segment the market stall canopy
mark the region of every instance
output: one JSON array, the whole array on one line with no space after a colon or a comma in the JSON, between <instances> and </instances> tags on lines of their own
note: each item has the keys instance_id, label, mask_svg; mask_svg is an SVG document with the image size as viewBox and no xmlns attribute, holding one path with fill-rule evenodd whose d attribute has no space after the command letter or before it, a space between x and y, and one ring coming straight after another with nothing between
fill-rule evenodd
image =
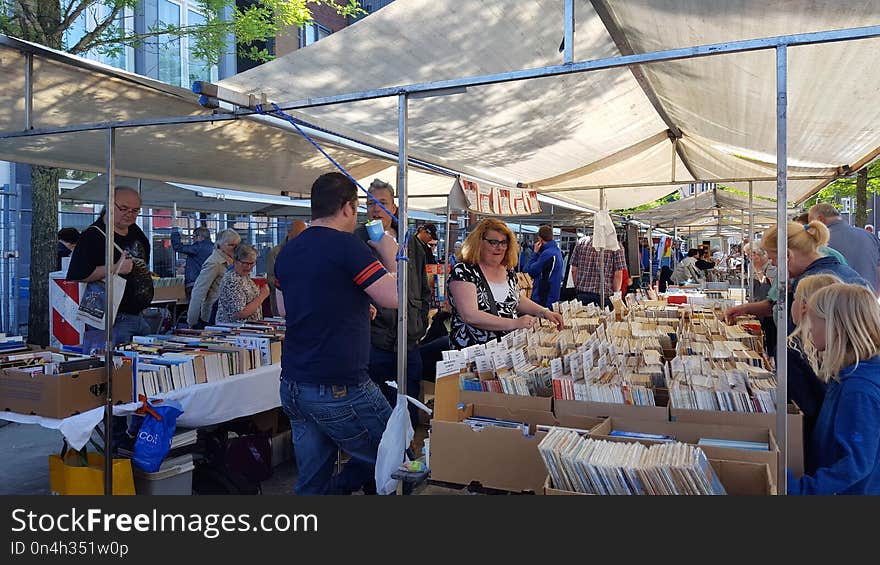
<instances>
[{"instance_id":1,"label":"market stall canopy","mask_svg":"<svg viewBox=\"0 0 880 565\"><path fill-rule=\"evenodd\" d=\"M413 100L409 108L409 141L412 156L512 183L519 182L595 208L599 200L597 187L717 179L764 178L753 184L757 195L776 197L776 55L768 50L642 65L634 73L624 68L468 88L467 93ZM222 81L222 85L241 93L265 95L279 103L401 85L431 82L561 64L559 48L563 27L563 2L556 0L478 2L412 0L390 4L364 20L303 49ZM593 60L628 54L770 36L874 25L880 22L879 2L843 3L830 0L779 3L754 0L659 0L655 2L575 1L574 60ZM880 144L880 75L866 71L874 67L880 41L872 39L789 48L788 115L789 200L802 200L849 166L854 169L876 156ZM303 110L297 113L310 122L345 125L394 147L397 139L397 100L393 97ZM672 184L607 190L609 209L627 208L651 201L676 189ZM737 189L748 190L746 183L729 183Z\"/></svg>"},{"instance_id":2,"label":"market stall canopy","mask_svg":"<svg viewBox=\"0 0 880 565\"><path fill-rule=\"evenodd\" d=\"M747 196L718 188L715 188L702 193L665 204L652 209L633 213L631 218L658 227L671 228L675 225L682 227L691 227L714 226L720 222L725 225L734 224L738 226L742 221L744 211L746 224L749 222L749 200ZM754 220L757 227L776 223L776 202L761 198L753 200Z\"/></svg>"},{"instance_id":3,"label":"market stall canopy","mask_svg":"<svg viewBox=\"0 0 880 565\"><path fill-rule=\"evenodd\" d=\"M215 121L119 128L116 135L117 173L121 176L159 181L169 181L252 192L308 198L312 182L318 175L335 169L308 141L279 121L261 115L228 121L220 114ZM181 117L212 117L191 91L16 39L0 36L0 76L5 77L0 89L0 133L23 131L25 122L25 71L28 53L33 55L33 101L31 115L33 129L59 128L79 125L141 120L169 121ZM107 129L0 140L0 159L95 172L106 171ZM344 131L326 132L305 128L321 145L357 179L368 181L379 175L396 186L396 156L343 136ZM455 180L452 175L410 167L411 196L435 196L424 201L413 200L413 209L438 209L445 206L445 199Z\"/></svg>"},{"instance_id":4,"label":"market stall canopy","mask_svg":"<svg viewBox=\"0 0 880 565\"><path fill-rule=\"evenodd\" d=\"M244 215L277 217L292 216L310 216L310 201L306 199L291 199L283 196L259 195L238 191L148 180L142 180L140 187L143 207L168 209L175 203L180 211L195 211ZM62 191L59 198L66 201L100 203L106 201L106 176L99 175L74 188ZM412 220L439 222L446 218L423 211L415 210L409 215ZM138 179L123 177L116 177L116 185L138 188ZM431 203L431 199L419 199L417 205L426 202ZM363 205L365 198L361 198L362 205L360 211L365 212Z\"/></svg>"},{"instance_id":5,"label":"market stall canopy","mask_svg":"<svg viewBox=\"0 0 880 565\"><path fill-rule=\"evenodd\" d=\"M775 197L776 149L775 57L772 49L640 65L469 88L465 93L412 99L409 105L409 149L413 159L499 185L535 187L545 194L597 208L600 187L606 187L608 208L627 208L655 200L684 182L718 180L745 191L746 185L723 179L756 178L755 194ZM312 45L221 82L227 88L279 102L561 64L559 44L563 34L563 2L557 0L457 2L450 0L399 1ZM655 2L575 1L575 61L597 60L627 54L761 37L872 25L880 22L880 2L842 3L830 0L772 3L755 0L659 0ZM801 201L830 180L875 158L880 147L880 76L872 72L880 39L868 39L788 48L788 199ZM313 178L330 169L325 159L284 122L259 116L227 121L216 121L119 129L117 134L118 172L126 176L304 197ZM24 128L26 51L33 54L33 128L111 121L210 116L190 91L0 36L0 71L6 79L0 89L0 133ZM394 164L397 147L397 100L391 97L289 112L314 127L310 129L329 152L358 178L368 178ZM79 131L48 136L0 140L1 159L97 171L105 168L106 132ZM410 195L434 195L419 182L410 182Z\"/></svg>"},{"instance_id":6,"label":"market stall canopy","mask_svg":"<svg viewBox=\"0 0 880 565\"><path fill-rule=\"evenodd\" d=\"M260 196L250 193L227 191L144 179L140 185L142 206L146 208L170 208L174 202L180 211L199 211L213 213L264 215L282 216L287 215L301 215L309 213L308 202L304 205L295 203L288 198L279 196ZM107 192L107 184L105 175L100 175L72 189L63 191L59 197L64 200L83 202L105 202ZM116 185L138 188L138 180L126 177L116 177ZM271 207L273 214L264 213Z\"/></svg>"}]
</instances>

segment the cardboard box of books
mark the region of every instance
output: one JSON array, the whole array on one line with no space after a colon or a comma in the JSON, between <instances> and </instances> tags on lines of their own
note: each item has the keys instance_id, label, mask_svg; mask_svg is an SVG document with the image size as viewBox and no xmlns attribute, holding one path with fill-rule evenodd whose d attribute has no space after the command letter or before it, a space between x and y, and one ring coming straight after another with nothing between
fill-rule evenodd
<instances>
[{"instance_id":1,"label":"cardboard box of books","mask_svg":"<svg viewBox=\"0 0 880 565\"><path fill-rule=\"evenodd\" d=\"M601 423L600 419L574 416L557 420L551 411L516 410L498 406L483 406L470 404L458 410L456 420L446 421L435 418L432 422L430 449L431 480L460 484L480 483L484 487L509 491L542 493L546 469L537 448L545 433L538 427L559 425L588 431Z\"/></svg>"},{"instance_id":2,"label":"cardboard box of books","mask_svg":"<svg viewBox=\"0 0 880 565\"><path fill-rule=\"evenodd\" d=\"M544 412L552 412L553 398L546 397L521 396L490 392L466 391L460 390L459 375L438 376L434 384L435 406L435 419L456 421L459 404L471 403L486 406L498 406L514 410L528 410Z\"/></svg>"},{"instance_id":3,"label":"cardboard box of books","mask_svg":"<svg viewBox=\"0 0 880 565\"><path fill-rule=\"evenodd\" d=\"M35 373L19 369L8 369L0 370L0 410L60 419L84 412L102 406L104 402L106 372L103 367L55 374ZM132 363L126 360L114 370L113 376L112 393L116 403L126 403L133 401Z\"/></svg>"},{"instance_id":4,"label":"cardboard box of books","mask_svg":"<svg viewBox=\"0 0 880 565\"><path fill-rule=\"evenodd\" d=\"M554 414L560 418L572 416L581 416L605 418L610 417L619 417L631 419L665 422L669 421L669 414L667 406L632 406L634 405L571 400L555 400L554 405Z\"/></svg>"},{"instance_id":5,"label":"cardboard box of books","mask_svg":"<svg viewBox=\"0 0 880 565\"><path fill-rule=\"evenodd\" d=\"M670 408L670 420L674 422L687 422L766 428L776 431L776 413L750 413L698 410L690 410ZM797 406L790 403L788 407L787 429L787 465L792 471L796 477L802 476L804 471L804 451L803 414Z\"/></svg>"},{"instance_id":6,"label":"cardboard box of books","mask_svg":"<svg viewBox=\"0 0 880 565\"><path fill-rule=\"evenodd\" d=\"M739 496L754 496L777 495L776 483L769 467L765 464L736 461L715 460L709 459L710 463L718 476L728 495ZM544 495L586 495L588 494L559 489L554 486L551 478L548 474L545 479L544 490Z\"/></svg>"},{"instance_id":7,"label":"cardboard box of books","mask_svg":"<svg viewBox=\"0 0 880 565\"><path fill-rule=\"evenodd\" d=\"M633 420L611 417L591 431L589 435L594 438L618 441L638 441L649 444L651 443L676 441L696 445L702 449L708 458L767 464L774 476L778 465L779 449L773 433L768 428L673 422L655 422L640 420Z\"/></svg>"},{"instance_id":8,"label":"cardboard box of books","mask_svg":"<svg viewBox=\"0 0 880 565\"><path fill-rule=\"evenodd\" d=\"M498 406L508 408L514 410L528 410L548 412L552 412L552 405L553 399L550 397L528 396L520 396L501 393L460 390L459 393L459 403L464 404L476 404L484 406Z\"/></svg>"}]
</instances>

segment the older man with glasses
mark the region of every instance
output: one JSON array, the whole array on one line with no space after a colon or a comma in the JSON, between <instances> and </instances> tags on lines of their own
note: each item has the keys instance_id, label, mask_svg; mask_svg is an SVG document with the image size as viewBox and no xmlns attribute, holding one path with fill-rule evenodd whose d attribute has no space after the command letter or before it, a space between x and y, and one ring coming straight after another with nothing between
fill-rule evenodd
<instances>
[{"instance_id":1,"label":"older man with glasses","mask_svg":"<svg viewBox=\"0 0 880 565\"><path fill-rule=\"evenodd\" d=\"M151 330L142 313L152 302L154 290L149 264L150 258L150 243L145 234L135 223L141 207L141 198L137 191L130 187L120 186L114 190L115 208L113 230L115 244L113 273L117 273L127 282L113 325L113 345L129 342L133 336L149 334ZM107 229L104 210L98 219L83 232L73 252L67 274L67 280L85 282L104 281L106 276L105 255L105 240ZM103 331L88 327L82 343L87 347L103 343Z\"/></svg>"}]
</instances>

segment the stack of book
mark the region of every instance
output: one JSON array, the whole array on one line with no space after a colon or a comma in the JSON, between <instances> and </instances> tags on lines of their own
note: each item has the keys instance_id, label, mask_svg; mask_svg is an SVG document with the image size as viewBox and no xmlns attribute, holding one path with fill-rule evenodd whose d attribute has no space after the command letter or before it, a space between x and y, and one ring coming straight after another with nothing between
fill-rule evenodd
<instances>
[{"instance_id":1,"label":"stack of book","mask_svg":"<svg viewBox=\"0 0 880 565\"><path fill-rule=\"evenodd\" d=\"M226 324L208 327L203 330L181 330L169 335L135 336L132 343L119 349L137 355L137 393L152 396L191 386L220 380L277 362L280 357L281 339L283 335L283 320L277 321L273 319L262 323L236 324Z\"/></svg>"},{"instance_id":2,"label":"stack of book","mask_svg":"<svg viewBox=\"0 0 880 565\"><path fill-rule=\"evenodd\" d=\"M667 382L671 406L680 409L705 410L752 413L775 413L774 395L776 383L772 375L766 372L755 374L751 366L731 361L717 361L698 356L683 356L674 358L670 365L670 375Z\"/></svg>"},{"instance_id":3,"label":"stack of book","mask_svg":"<svg viewBox=\"0 0 880 565\"><path fill-rule=\"evenodd\" d=\"M104 366L104 361L101 357L85 356L78 353L61 352L46 350L31 350L26 347L16 353L5 353L0 356L0 369L14 369L36 375L40 374L55 375L83 371Z\"/></svg>"},{"instance_id":4,"label":"stack of book","mask_svg":"<svg viewBox=\"0 0 880 565\"><path fill-rule=\"evenodd\" d=\"M22 336L9 336L4 333L0 333L0 355L22 351L27 351L28 347Z\"/></svg>"},{"instance_id":5,"label":"stack of book","mask_svg":"<svg viewBox=\"0 0 880 565\"><path fill-rule=\"evenodd\" d=\"M660 443L649 447L639 443L615 442L585 438L576 432L554 428L540 441L539 450L554 486L558 489L586 494L607 495L722 495L726 493L703 451L698 447L677 442Z\"/></svg>"}]
</instances>

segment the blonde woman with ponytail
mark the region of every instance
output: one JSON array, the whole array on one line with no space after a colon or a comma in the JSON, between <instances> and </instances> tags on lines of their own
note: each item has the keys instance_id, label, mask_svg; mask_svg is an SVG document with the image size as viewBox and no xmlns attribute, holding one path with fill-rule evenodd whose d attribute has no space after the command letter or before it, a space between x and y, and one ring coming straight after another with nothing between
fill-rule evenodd
<instances>
[{"instance_id":1,"label":"blonde woman with ponytail","mask_svg":"<svg viewBox=\"0 0 880 565\"><path fill-rule=\"evenodd\" d=\"M788 222L786 247L790 281L789 296L795 296L800 279L808 276L823 273L836 275L842 282L851 283L867 284L854 270L843 264L835 257L823 255L818 248L826 245L830 239L828 229L822 222L814 221L804 225L794 222ZM795 349L788 348L787 354L789 362L788 381L788 400L793 401L801 408L805 417L804 427L807 438L818 415L824 394L822 387L813 386L815 378L805 358ZM776 301L774 296L769 296L767 301L739 306L728 310L728 319L747 313L762 316L769 316L773 314ZM764 231L761 242L773 265L777 267L778 245L778 226L773 226ZM792 318L792 300L788 301L788 335L796 329ZM784 344L779 344L777 348L782 348ZM776 352L777 358L781 351Z\"/></svg>"},{"instance_id":2,"label":"blonde woman with ponytail","mask_svg":"<svg viewBox=\"0 0 880 565\"><path fill-rule=\"evenodd\" d=\"M863 286L835 284L820 289L813 294L808 303L809 337L813 349L808 358L820 379L827 383L827 393L811 438L804 476L796 480L789 471L788 494L880 494L880 307L874 294Z\"/></svg>"}]
</instances>

